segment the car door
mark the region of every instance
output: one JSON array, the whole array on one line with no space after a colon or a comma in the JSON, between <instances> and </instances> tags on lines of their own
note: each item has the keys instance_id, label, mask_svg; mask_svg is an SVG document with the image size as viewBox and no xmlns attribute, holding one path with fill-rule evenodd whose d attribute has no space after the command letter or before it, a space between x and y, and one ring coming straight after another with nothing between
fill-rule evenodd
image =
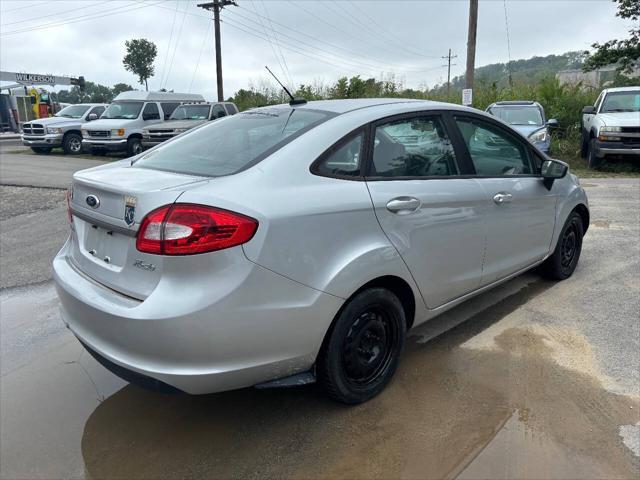
<instances>
[{"instance_id":1,"label":"car door","mask_svg":"<svg viewBox=\"0 0 640 480\"><path fill-rule=\"evenodd\" d=\"M445 114L417 113L382 120L371 125L366 181L378 220L384 232L400 254L413 276L428 307L435 308L480 287L486 230L484 220L487 206L483 189L473 178L461 178L467 167L460 163L459 152L451 140L450 130L455 128Z\"/></svg>"},{"instance_id":2,"label":"car door","mask_svg":"<svg viewBox=\"0 0 640 480\"><path fill-rule=\"evenodd\" d=\"M490 119L465 113L454 117L468 155L475 171L474 178L485 192L487 208L486 222L487 228L487 239L482 284L488 284L505 277L537 262L548 254L554 229L556 202L556 194L545 186L540 173L540 160L526 141L497 122Z\"/></svg>"},{"instance_id":3,"label":"car door","mask_svg":"<svg viewBox=\"0 0 640 480\"><path fill-rule=\"evenodd\" d=\"M158 104L154 103L147 103L144 108L142 114L142 118L145 124L148 125L162 122L159 109Z\"/></svg>"}]
</instances>

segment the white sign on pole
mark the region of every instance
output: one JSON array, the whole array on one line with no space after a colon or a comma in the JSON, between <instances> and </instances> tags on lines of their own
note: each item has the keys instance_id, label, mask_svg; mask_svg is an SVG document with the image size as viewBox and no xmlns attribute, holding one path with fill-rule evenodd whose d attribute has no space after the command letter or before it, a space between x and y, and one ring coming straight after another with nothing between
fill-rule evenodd
<instances>
[{"instance_id":1,"label":"white sign on pole","mask_svg":"<svg viewBox=\"0 0 640 480\"><path fill-rule=\"evenodd\" d=\"M463 89L462 92L462 105L467 106L471 106L472 104L472 89Z\"/></svg>"}]
</instances>

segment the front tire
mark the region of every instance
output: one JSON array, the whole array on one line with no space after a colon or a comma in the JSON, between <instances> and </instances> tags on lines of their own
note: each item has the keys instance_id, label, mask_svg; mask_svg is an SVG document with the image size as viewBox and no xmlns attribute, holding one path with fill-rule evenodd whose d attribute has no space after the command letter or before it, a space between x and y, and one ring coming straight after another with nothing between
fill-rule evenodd
<instances>
[{"instance_id":1,"label":"front tire","mask_svg":"<svg viewBox=\"0 0 640 480\"><path fill-rule=\"evenodd\" d=\"M383 288L371 288L358 293L341 311L321 350L316 367L318 381L330 397L340 402L348 404L356 404L364 402L379 394L386 386L394 374L404 345L406 332L406 321L403 306L395 294Z\"/></svg>"},{"instance_id":2,"label":"front tire","mask_svg":"<svg viewBox=\"0 0 640 480\"><path fill-rule=\"evenodd\" d=\"M65 154L76 155L82 153L82 138L79 134L73 133L68 133L63 140L62 146Z\"/></svg>"},{"instance_id":3,"label":"front tire","mask_svg":"<svg viewBox=\"0 0 640 480\"><path fill-rule=\"evenodd\" d=\"M561 232L554 253L541 265L541 272L545 277L556 280L564 280L572 275L578 263L581 251L584 232L581 215L574 211L570 215L565 223Z\"/></svg>"},{"instance_id":4,"label":"front tire","mask_svg":"<svg viewBox=\"0 0 640 480\"><path fill-rule=\"evenodd\" d=\"M127 150L128 156L133 156L137 155L143 151L142 142L141 144L141 139L137 138L129 138L127 142Z\"/></svg>"},{"instance_id":5,"label":"front tire","mask_svg":"<svg viewBox=\"0 0 640 480\"><path fill-rule=\"evenodd\" d=\"M582 131L581 137L580 154L581 158L586 159L588 154L589 146L589 138L587 133L583 130Z\"/></svg>"},{"instance_id":6,"label":"front tire","mask_svg":"<svg viewBox=\"0 0 640 480\"><path fill-rule=\"evenodd\" d=\"M589 145L587 155L587 164L590 169L595 169L599 167L603 162L603 158L596 156L596 150L595 139L593 138L589 140Z\"/></svg>"}]
</instances>

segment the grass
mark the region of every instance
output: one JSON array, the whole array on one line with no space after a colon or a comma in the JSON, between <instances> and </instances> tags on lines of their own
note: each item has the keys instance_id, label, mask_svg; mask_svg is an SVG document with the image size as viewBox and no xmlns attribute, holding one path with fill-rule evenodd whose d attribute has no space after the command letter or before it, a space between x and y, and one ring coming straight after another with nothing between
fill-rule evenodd
<instances>
[{"instance_id":1,"label":"grass","mask_svg":"<svg viewBox=\"0 0 640 480\"><path fill-rule=\"evenodd\" d=\"M588 169L585 159L581 158L580 153L580 139L575 137L570 138L553 138L551 148L551 156L569 164L571 172L580 177L602 178L603 177L619 177L636 178L640 177L640 159L630 160L607 159L598 169Z\"/></svg>"}]
</instances>

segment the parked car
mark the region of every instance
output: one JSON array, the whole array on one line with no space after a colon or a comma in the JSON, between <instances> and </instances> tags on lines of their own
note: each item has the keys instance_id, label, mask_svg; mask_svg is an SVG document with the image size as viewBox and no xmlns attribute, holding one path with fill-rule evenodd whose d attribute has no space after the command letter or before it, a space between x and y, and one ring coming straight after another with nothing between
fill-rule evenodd
<instances>
[{"instance_id":1,"label":"parked car","mask_svg":"<svg viewBox=\"0 0 640 480\"><path fill-rule=\"evenodd\" d=\"M231 102L184 104L176 108L170 116L168 121L158 125L147 126L143 128L142 139L142 146L145 148L150 148L176 136L190 129L207 122L213 120L238 113L238 110L235 104Z\"/></svg>"},{"instance_id":2,"label":"parked car","mask_svg":"<svg viewBox=\"0 0 640 480\"><path fill-rule=\"evenodd\" d=\"M585 106L582 112L582 136L581 151L583 158L586 158L589 168L596 168L609 156L621 156L627 158L640 159L640 87L622 87L603 90L597 99L594 106Z\"/></svg>"},{"instance_id":3,"label":"parked car","mask_svg":"<svg viewBox=\"0 0 640 480\"><path fill-rule=\"evenodd\" d=\"M145 126L161 123L169 118L172 112L180 105L187 102L204 102L202 95L167 92L154 92L128 91L120 93L108 107L99 120L82 125L82 145L89 153L100 155L110 151L125 152L130 156L138 154L142 151L142 131Z\"/></svg>"},{"instance_id":4,"label":"parked car","mask_svg":"<svg viewBox=\"0 0 640 480\"><path fill-rule=\"evenodd\" d=\"M511 126L525 137L541 151L547 155L550 153L551 137L550 129L558 127L558 121L554 119L547 120L543 107L538 102L530 101L502 101L491 104L486 111L502 120Z\"/></svg>"},{"instance_id":5,"label":"parked car","mask_svg":"<svg viewBox=\"0 0 640 480\"><path fill-rule=\"evenodd\" d=\"M55 147L62 147L66 154L79 154L82 150L82 144L81 125L98 119L105 110L107 104L96 104L87 103L66 106L52 117L37 119L29 122L25 122L22 126L22 139L23 145L28 146L36 153L47 154Z\"/></svg>"},{"instance_id":6,"label":"parked car","mask_svg":"<svg viewBox=\"0 0 640 480\"><path fill-rule=\"evenodd\" d=\"M262 387L295 385L317 380L332 398L348 403L364 402L383 390L397 368L407 331L472 297L539 265L547 276L560 280L572 275L580 257L583 236L590 224L586 193L564 162L548 159L512 129L488 114L459 105L398 99L363 99L324 101L259 108L208 123L133 158L75 173L69 199L72 234L52 263L64 321L91 354L120 377L139 383L200 394L256 385ZM409 130L437 135L441 148L428 141L423 151L415 149Z\"/></svg>"}]
</instances>

